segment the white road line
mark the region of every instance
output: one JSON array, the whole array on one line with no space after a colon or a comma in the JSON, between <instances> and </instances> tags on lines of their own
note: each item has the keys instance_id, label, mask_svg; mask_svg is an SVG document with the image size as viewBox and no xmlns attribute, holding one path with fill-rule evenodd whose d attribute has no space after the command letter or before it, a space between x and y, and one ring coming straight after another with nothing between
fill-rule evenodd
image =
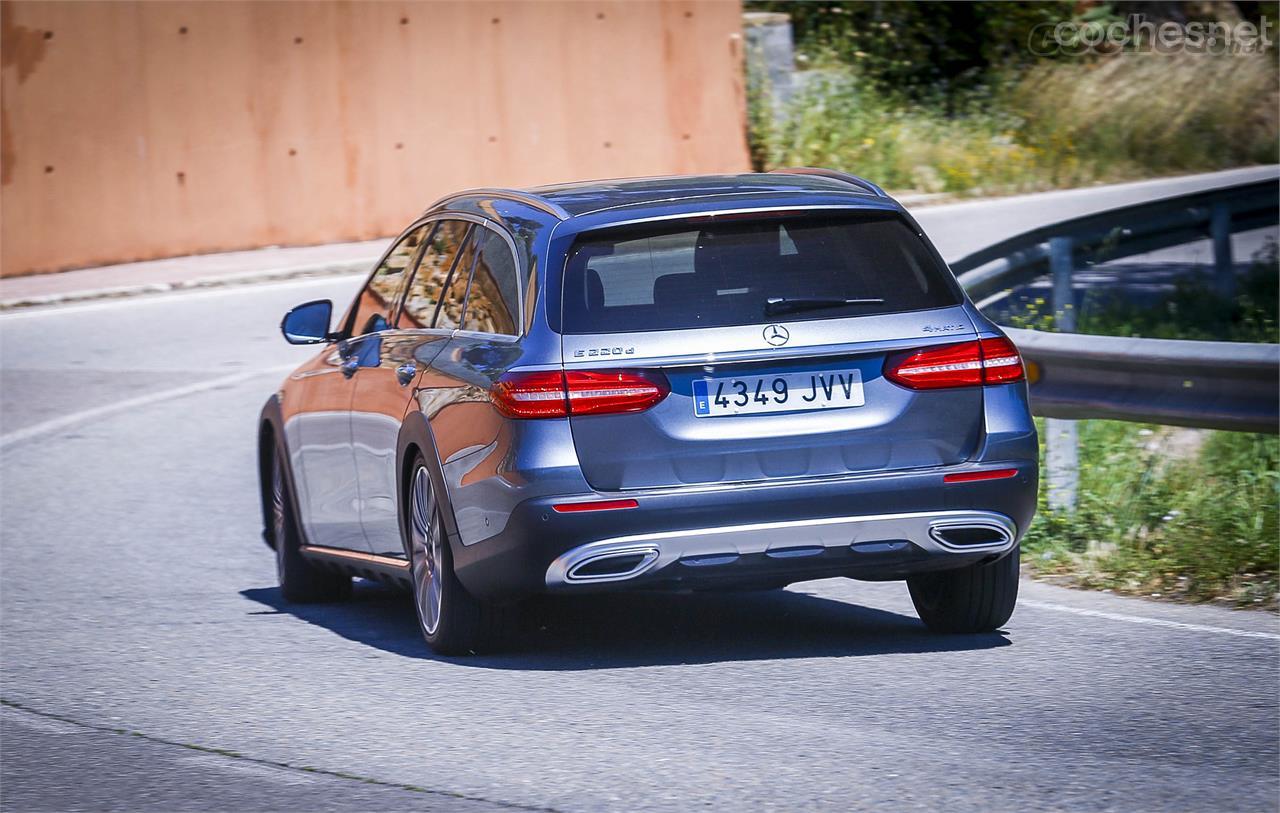
<instances>
[{"instance_id":1,"label":"white road line","mask_svg":"<svg viewBox=\"0 0 1280 813\"><path fill-rule=\"evenodd\" d=\"M292 369L297 365L288 365L241 372L183 386L155 392L73 413L32 425L0 436L0 449L92 419L208 391L274 373L279 374Z\"/></svg>"},{"instance_id":2,"label":"white road line","mask_svg":"<svg viewBox=\"0 0 1280 813\"><path fill-rule=\"evenodd\" d=\"M205 768L255 776L288 785L310 785L320 780L320 775L308 775L293 769L270 766L210 753L185 755L178 758L180 761Z\"/></svg>"},{"instance_id":3,"label":"white road line","mask_svg":"<svg viewBox=\"0 0 1280 813\"><path fill-rule=\"evenodd\" d=\"M187 299L234 295L259 291L265 288L284 289L339 284L345 281L353 283L367 276L367 272L362 271L350 274L337 274L289 280L269 281L166 291L108 298L62 305L56 303L28 306L0 312L0 322L42 316L76 314L126 306L155 304L159 303L168 304Z\"/></svg>"},{"instance_id":4,"label":"white road line","mask_svg":"<svg viewBox=\"0 0 1280 813\"><path fill-rule=\"evenodd\" d=\"M1083 616L1130 623L1151 625L1197 632L1216 633L1236 636L1280 641L1280 634L1223 627L1186 623L1161 619L1079 608L1048 602L1020 598L1017 605L1038 609L1062 612Z\"/></svg>"},{"instance_id":5,"label":"white road line","mask_svg":"<svg viewBox=\"0 0 1280 813\"><path fill-rule=\"evenodd\" d=\"M10 706L0 706L0 719L8 720L13 723L41 733L59 735L92 733L93 730Z\"/></svg>"}]
</instances>

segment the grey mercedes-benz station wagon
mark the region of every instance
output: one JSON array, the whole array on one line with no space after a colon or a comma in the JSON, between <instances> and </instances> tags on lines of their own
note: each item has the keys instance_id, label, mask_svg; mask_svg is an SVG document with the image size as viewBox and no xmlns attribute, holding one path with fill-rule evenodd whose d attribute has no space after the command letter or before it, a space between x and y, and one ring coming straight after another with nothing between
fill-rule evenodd
<instances>
[{"instance_id":1,"label":"grey mercedes-benz station wagon","mask_svg":"<svg viewBox=\"0 0 1280 813\"><path fill-rule=\"evenodd\" d=\"M281 327L290 343L324 345L269 398L258 424L265 537L276 553L281 590L288 601L329 601L349 593L352 575L410 586L425 640L441 653L473 652L500 639L520 600L537 593L606 590L770 589L820 577L906 581L919 615L932 630L951 632L991 631L1008 621L1016 600L1019 539L1035 512L1038 453L1021 358L1009 340L973 306L911 215L870 181L826 170L799 169L760 174L655 178L579 183L524 190L482 189L458 193L434 204L393 242L346 313L332 327L329 301L308 302L288 313Z\"/></svg>"}]
</instances>

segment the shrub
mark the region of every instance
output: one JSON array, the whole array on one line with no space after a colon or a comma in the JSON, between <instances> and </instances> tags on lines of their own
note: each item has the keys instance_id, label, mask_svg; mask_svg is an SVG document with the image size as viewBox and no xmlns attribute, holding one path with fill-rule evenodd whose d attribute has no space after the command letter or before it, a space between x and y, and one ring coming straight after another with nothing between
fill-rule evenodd
<instances>
[{"instance_id":1,"label":"shrub","mask_svg":"<svg viewBox=\"0 0 1280 813\"><path fill-rule=\"evenodd\" d=\"M1048 510L1042 482L1041 509L1023 541L1027 560L1038 572L1067 574L1080 585L1133 593L1200 600L1220 599L1243 605L1276 606L1280 529L1277 518L1280 492L1280 437L1144 426L1110 421L1081 421L1078 506L1074 512Z\"/></svg>"},{"instance_id":2,"label":"shrub","mask_svg":"<svg viewBox=\"0 0 1280 813\"><path fill-rule=\"evenodd\" d=\"M973 90L964 103L910 103L875 90L856 70L833 59L818 59L819 69L806 72L802 88L776 117L762 83L751 80L750 142L758 170L788 165L826 166L865 175L892 189L975 194L1016 192L1280 160L1280 100L1275 63L1267 56L1119 54L1088 62L1048 61Z\"/></svg>"}]
</instances>

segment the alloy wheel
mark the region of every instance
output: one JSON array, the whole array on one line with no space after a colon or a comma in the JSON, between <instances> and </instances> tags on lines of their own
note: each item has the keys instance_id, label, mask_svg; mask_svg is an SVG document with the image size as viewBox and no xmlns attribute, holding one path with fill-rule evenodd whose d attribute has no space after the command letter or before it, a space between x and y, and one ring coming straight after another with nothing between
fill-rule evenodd
<instances>
[{"instance_id":1,"label":"alloy wheel","mask_svg":"<svg viewBox=\"0 0 1280 813\"><path fill-rule=\"evenodd\" d=\"M442 561L441 552L442 541L431 484L425 468L419 468L415 473L412 485L410 530L411 534L411 565L414 582L414 597L420 621L427 635L433 635L438 628L441 614L443 580L441 570Z\"/></svg>"},{"instance_id":2,"label":"alloy wheel","mask_svg":"<svg viewBox=\"0 0 1280 813\"><path fill-rule=\"evenodd\" d=\"M286 536L286 525L284 505L284 483L281 463L277 455L272 460L271 492L272 528L272 537L276 552L277 574L281 584L284 580L284 558L287 552L285 548L288 543Z\"/></svg>"}]
</instances>

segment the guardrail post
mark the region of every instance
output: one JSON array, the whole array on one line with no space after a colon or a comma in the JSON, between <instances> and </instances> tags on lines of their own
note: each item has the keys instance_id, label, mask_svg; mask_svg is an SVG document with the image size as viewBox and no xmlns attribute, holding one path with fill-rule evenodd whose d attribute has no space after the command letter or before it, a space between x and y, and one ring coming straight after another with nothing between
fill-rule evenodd
<instances>
[{"instance_id":1,"label":"guardrail post","mask_svg":"<svg viewBox=\"0 0 1280 813\"><path fill-rule=\"evenodd\" d=\"M1057 328L1061 332L1074 332L1076 325L1074 297L1072 285L1073 263L1073 241L1071 237L1052 237L1049 241L1049 257L1052 280L1052 307Z\"/></svg>"},{"instance_id":2,"label":"guardrail post","mask_svg":"<svg viewBox=\"0 0 1280 813\"><path fill-rule=\"evenodd\" d=\"M1217 202L1212 205L1210 220L1210 231L1213 247L1215 274L1215 286L1221 296L1231 299L1235 296L1236 283L1231 242L1231 209L1227 202Z\"/></svg>"},{"instance_id":3,"label":"guardrail post","mask_svg":"<svg viewBox=\"0 0 1280 813\"><path fill-rule=\"evenodd\" d=\"M748 59L753 61L752 67L763 72L768 84L768 91L774 114L779 120L784 116L786 106L793 94L795 69L792 24L790 15L782 12L747 12L743 16Z\"/></svg>"},{"instance_id":4,"label":"guardrail post","mask_svg":"<svg viewBox=\"0 0 1280 813\"><path fill-rule=\"evenodd\" d=\"M1048 482L1048 502L1052 510L1074 510L1077 502L1078 474L1078 434L1076 421L1050 418L1046 422L1046 463ZM1076 313L1072 283L1073 267L1073 240L1069 237L1052 237L1049 242L1049 258L1053 284L1052 305L1056 326L1060 332L1073 332L1076 327Z\"/></svg>"},{"instance_id":5,"label":"guardrail post","mask_svg":"<svg viewBox=\"0 0 1280 813\"><path fill-rule=\"evenodd\" d=\"M1051 418L1046 418L1046 460L1048 491L1048 504L1051 509L1073 511L1077 504L1078 476L1078 432L1077 421Z\"/></svg>"}]
</instances>

